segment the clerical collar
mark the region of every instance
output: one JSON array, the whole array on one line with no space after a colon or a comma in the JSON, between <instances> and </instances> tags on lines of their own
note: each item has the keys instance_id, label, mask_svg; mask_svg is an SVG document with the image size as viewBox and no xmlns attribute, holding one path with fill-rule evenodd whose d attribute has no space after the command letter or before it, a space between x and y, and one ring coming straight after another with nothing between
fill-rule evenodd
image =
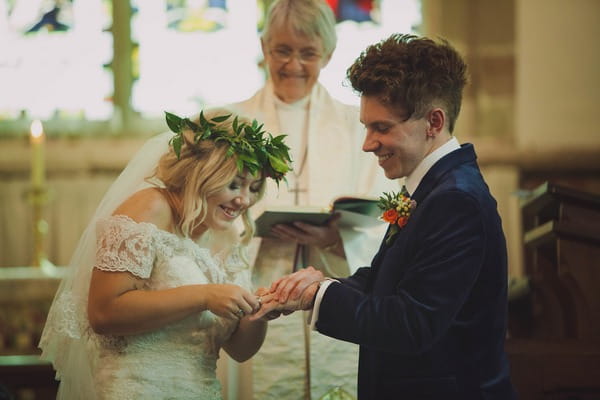
<instances>
[{"instance_id":1,"label":"clerical collar","mask_svg":"<svg viewBox=\"0 0 600 400\"><path fill-rule=\"evenodd\" d=\"M454 135L453 137L437 149L425 157L417 166L411 174L406 177L405 185L408 192L412 195L420 183L422 179L432 166L440 159L446 155L460 148L460 144Z\"/></svg>"},{"instance_id":2,"label":"clerical collar","mask_svg":"<svg viewBox=\"0 0 600 400\"><path fill-rule=\"evenodd\" d=\"M286 103L284 102L275 95L274 97L275 99L275 104L277 108L290 110L301 109L306 109L310 99L310 96L306 96L303 98L295 102L291 103Z\"/></svg>"}]
</instances>

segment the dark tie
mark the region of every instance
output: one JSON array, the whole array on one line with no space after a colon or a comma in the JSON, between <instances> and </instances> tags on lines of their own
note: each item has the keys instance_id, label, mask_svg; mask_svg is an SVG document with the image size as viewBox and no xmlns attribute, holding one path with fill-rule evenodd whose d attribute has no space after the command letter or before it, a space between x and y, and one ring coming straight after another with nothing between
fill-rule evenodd
<instances>
[{"instance_id":1,"label":"dark tie","mask_svg":"<svg viewBox=\"0 0 600 400\"><path fill-rule=\"evenodd\" d=\"M407 190L406 186L404 185L403 185L400 192L401 194L406 196L409 197L410 197L410 193Z\"/></svg>"}]
</instances>

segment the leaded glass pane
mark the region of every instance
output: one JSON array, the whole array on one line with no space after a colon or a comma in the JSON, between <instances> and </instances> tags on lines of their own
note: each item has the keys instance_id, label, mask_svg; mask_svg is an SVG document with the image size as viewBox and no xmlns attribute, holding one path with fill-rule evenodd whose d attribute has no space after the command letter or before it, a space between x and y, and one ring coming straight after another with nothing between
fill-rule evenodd
<instances>
[{"instance_id":1,"label":"leaded glass pane","mask_svg":"<svg viewBox=\"0 0 600 400\"><path fill-rule=\"evenodd\" d=\"M104 66L112 59L112 39L110 33L105 31L111 20L108 0L0 0L0 89L0 120L9 120L24 117L44 119L63 118L108 119L112 113L111 95L112 91L112 75Z\"/></svg>"},{"instance_id":2,"label":"leaded glass pane","mask_svg":"<svg viewBox=\"0 0 600 400\"><path fill-rule=\"evenodd\" d=\"M132 19L132 40L138 45L139 77L134 83L132 97L133 108L147 117L161 116L164 110L175 110L179 113L195 113L203 106L232 102L248 97L261 86L264 78L257 64L261 58L260 45L257 33L258 9L256 1L248 0L207 1L185 0L141 1L135 0L131 3L136 11Z\"/></svg>"}]
</instances>

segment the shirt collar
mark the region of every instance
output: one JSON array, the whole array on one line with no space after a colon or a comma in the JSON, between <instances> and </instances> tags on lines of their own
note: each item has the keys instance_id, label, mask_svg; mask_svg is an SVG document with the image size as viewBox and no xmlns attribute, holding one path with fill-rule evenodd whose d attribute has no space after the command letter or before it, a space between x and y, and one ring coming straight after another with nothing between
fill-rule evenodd
<instances>
[{"instance_id":1,"label":"shirt collar","mask_svg":"<svg viewBox=\"0 0 600 400\"><path fill-rule=\"evenodd\" d=\"M425 157L417 166L412 173L407 176L405 182L406 189L411 196L414 193L416 189L425 175L434 164L440 159L446 155L460 148L460 144L454 135L453 137L437 149Z\"/></svg>"}]
</instances>

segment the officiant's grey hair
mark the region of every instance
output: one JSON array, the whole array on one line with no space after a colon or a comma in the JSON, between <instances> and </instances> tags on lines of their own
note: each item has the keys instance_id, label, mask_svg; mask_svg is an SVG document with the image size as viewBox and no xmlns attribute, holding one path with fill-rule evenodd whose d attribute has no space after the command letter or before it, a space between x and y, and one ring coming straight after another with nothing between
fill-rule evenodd
<instances>
[{"instance_id":1,"label":"officiant's grey hair","mask_svg":"<svg viewBox=\"0 0 600 400\"><path fill-rule=\"evenodd\" d=\"M262 36L263 41L268 44L272 37L272 30L281 27L291 27L295 33L310 38L320 38L324 52L323 57L329 57L335 49L337 41L337 37L335 27L335 17L331 8L324 0L276 0L271 5L268 11Z\"/></svg>"}]
</instances>

